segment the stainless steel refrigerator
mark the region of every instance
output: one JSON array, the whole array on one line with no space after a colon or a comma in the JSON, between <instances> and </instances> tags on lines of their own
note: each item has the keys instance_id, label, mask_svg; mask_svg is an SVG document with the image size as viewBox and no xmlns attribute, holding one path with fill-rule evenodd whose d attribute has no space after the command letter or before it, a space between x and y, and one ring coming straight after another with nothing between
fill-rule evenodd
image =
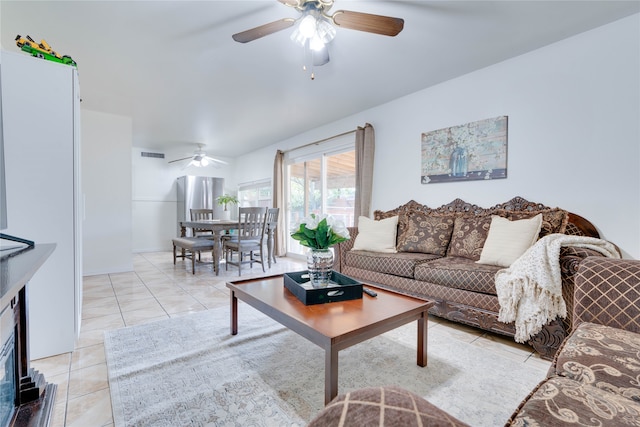
<instances>
[{"instance_id":1,"label":"stainless steel refrigerator","mask_svg":"<svg viewBox=\"0 0 640 427\"><path fill-rule=\"evenodd\" d=\"M182 176L177 179L177 215L178 223L181 221L190 220L190 209L214 209L214 218L222 218L223 207L219 205L216 200L218 196L222 195L224 190L224 178L192 176ZM187 234L190 235L191 230L187 228Z\"/></svg>"}]
</instances>

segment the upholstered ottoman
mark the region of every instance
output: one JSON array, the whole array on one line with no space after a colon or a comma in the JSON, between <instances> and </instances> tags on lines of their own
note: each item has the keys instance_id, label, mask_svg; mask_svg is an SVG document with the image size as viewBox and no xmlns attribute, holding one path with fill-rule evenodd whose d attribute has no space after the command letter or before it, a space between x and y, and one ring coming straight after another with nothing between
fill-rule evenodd
<instances>
[{"instance_id":1,"label":"upholstered ottoman","mask_svg":"<svg viewBox=\"0 0 640 427\"><path fill-rule=\"evenodd\" d=\"M438 408L419 396L409 391L393 386L365 388L337 396L310 422L309 427L324 427L328 426L355 427L384 426L388 427L449 426L469 426L444 411Z\"/></svg>"}]
</instances>

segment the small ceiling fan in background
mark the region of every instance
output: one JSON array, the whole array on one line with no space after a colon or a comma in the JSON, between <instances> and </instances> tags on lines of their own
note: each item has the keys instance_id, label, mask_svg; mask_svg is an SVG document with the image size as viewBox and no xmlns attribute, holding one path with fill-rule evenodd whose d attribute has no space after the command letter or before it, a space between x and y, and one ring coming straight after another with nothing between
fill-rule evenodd
<instances>
[{"instance_id":1,"label":"small ceiling fan in background","mask_svg":"<svg viewBox=\"0 0 640 427\"><path fill-rule=\"evenodd\" d=\"M185 167L185 168L190 166L203 167L210 165L216 166L221 165L227 165L228 163L222 160L211 157L207 155L205 151L203 151L201 144L198 144L198 148L192 156L187 157L170 161L167 163L173 163L182 161L187 160L191 160Z\"/></svg>"},{"instance_id":2,"label":"small ceiling fan in background","mask_svg":"<svg viewBox=\"0 0 640 427\"><path fill-rule=\"evenodd\" d=\"M338 10L329 15L329 11L334 4L334 0L276 0L281 3L294 8L300 12L301 16L297 19L285 18L250 29L233 35L234 40L241 43L247 43L293 26L298 22L298 26L291 35L292 40L305 48L306 56L310 56L310 63L315 66L320 66L329 62L329 57L327 46L335 36L337 27L367 32L389 36L395 36L401 32L404 26L404 20L400 18L343 10Z\"/></svg>"}]
</instances>

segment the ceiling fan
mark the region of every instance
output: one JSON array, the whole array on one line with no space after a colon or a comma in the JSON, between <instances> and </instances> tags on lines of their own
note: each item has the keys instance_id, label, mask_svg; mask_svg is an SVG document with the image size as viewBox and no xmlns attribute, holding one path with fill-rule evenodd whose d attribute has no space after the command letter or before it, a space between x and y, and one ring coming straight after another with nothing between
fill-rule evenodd
<instances>
[{"instance_id":1,"label":"ceiling fan","mask_svg":"<svg viewBox=\"0 0 640 427\"><path fill-rule=\"evenodd\" d=\"M335 38L335 27L343 28L390 36L395 36L403 30L404 20L400 18L343 10L339 10L330 15L329 11L334 4L334 0L276 0L281 3L294 8L300 12L301 16L297 19L285 18L250 29L233 35L234 40L241 43L247 43L293 26L299 21L297 29L291 34L291 39L311 51L316 53L312 57L312 64L318 66L323 65L329 62L329 56L325 46Z\"/></svg>"},{"instance_id":2,"label":"ceiling fan","mask_svg":"<svg viewBox=\"0 0 640 427\"><path fill-rule=\"evenodd\" d=\"M219 165L217 164L227 165L228 163L222 160L211 157L207 155L205 151L202 150L202 146L203 145L199 144L197 149L192 156L174 160L167 162L172 163L187 160L191 160L185 167L193 166L200 167L204 167L210 165Z\"/></svg>"}]
</instances>

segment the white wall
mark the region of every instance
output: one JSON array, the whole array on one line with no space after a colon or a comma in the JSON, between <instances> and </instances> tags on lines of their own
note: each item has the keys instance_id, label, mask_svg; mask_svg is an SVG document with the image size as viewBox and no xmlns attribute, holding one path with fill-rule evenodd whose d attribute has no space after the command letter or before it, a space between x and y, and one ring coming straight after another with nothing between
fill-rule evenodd
<instances>
[{"instance_id":1,"label":"white wall","mask_svg":"<svg viewBox=\"0 0 640 427\"><path fill-rule=\"evenodd\" d=\"M83 275L90 275L128 271L133 270L132 251L132 227L131 168L130 155L132 144L132 122L131 118L82 109L81 172L84 203L83 244Z\"/></svg>"},{"instance_id":2,"label":"white wall","mask_svg":"<svg viewBox=\"0 0 640 427\"><path fill-rule=\"evenodd\" d=\"M141 157L141 151L158 153L158 150L133 148L130 157L133 167L132 189L133 195L132 207L133 229L133 253L142 252L164 251L172 249L171 238L178 236L177 219L177 207L176 178L185 175L205 176L225 178L225 193L236 193L236 185L232 175L234 164L233 159L221 158L230 164L218 167L212 166L199 168L195 167L185 167L188 161L168 164L170 160L186 157L194 150L177 150L164 152L165 159Z\"/></svg>"},{"instance_id":3,"label":"white wall","mask_svg":"<svg viewBox=\"0 0 640 427\"><path fill-rule=\"evenodd\" d=\"M373 209L392 209L412 199L436 208L457 198L486 207L520 196L553 207L558 206L585 217L594 223L603 237L619 245L626 257L640 258L640 15L635 15L532 52L424 90L307 132L236 160L244 167L236 172L236 181L241 182L272 175L273 157L277 149L287 149L350 130L369 122L375 127L376 139ZM420 133L501 115L509 116L508 147L508 178L489 182L478 181L424 185L420 183Z\"/></svg>"}]
</instances>

